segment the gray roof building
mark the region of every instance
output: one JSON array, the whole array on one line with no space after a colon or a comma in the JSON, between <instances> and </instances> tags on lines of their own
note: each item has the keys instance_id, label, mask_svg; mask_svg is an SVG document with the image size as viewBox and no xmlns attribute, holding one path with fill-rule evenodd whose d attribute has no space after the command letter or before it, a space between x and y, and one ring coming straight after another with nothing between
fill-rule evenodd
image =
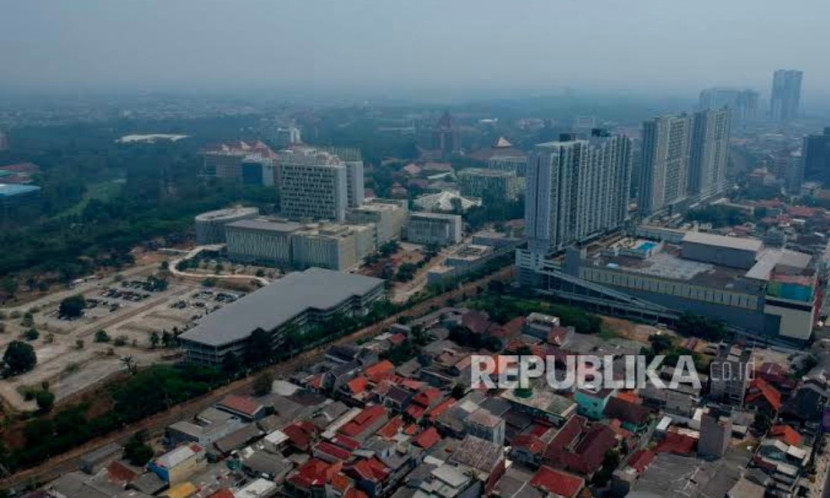
<instances>
[{"instance_id":1,"label":"gray roof building","mask_svg":"<svg viewBox=\"0 0 830 498\"><path fill-rule=\"evenodd\" d=\"M310 322L321 321L331 314L342 311L348 314L365 312L369 304L383 296L383 280L375 278L316 268L311 268L302 272L292 273L203 318L197 326L181 335L180 339L190 361L205 363L219 363L227 352L241 353L244 343L254 330L261 329L276 335L277 330L288 324L303 326Z\"/></svg>"}]
</instances>

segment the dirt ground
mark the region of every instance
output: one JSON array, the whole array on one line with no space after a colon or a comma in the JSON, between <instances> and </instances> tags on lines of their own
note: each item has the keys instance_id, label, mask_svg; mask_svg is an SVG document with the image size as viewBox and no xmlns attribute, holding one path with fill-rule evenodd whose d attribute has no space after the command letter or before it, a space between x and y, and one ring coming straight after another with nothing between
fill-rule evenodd
<instances>
[{"instance_id":1,"label":"dirt ground","mask_svg":"<svg viewBox=\"0 0 830 498\"><path fill-rule=\"evenodd\" d=\"M197 319L241 297L245 292L220 288L205 289L197 282L186 279L171 278L167 289L159 292L147 291L140 284L157 271L158 265L154 262L135 271L121 272L121 276L95 280L42 298L24 307L3 310L5 333L0 334L0 350L13 340L26 340L23 333L32 327L39 332L39 338L27 341L35 348L38 363L32 371L0 381L0 393L5 411L19 412L36 410L34 401L26 401L24 394L27 390L39 389L45 381L58 402L77 394L126 369L123 358L130 357L140 365L174 361L176 351L159 346L153 349L150 339L154 331L161 336L165 330L171 333L182 332L195 325ZM83 316L71 321L58 317L60 299L82 293L89 304ZM96 342L96 333L104 329L109 337L109 342ZM24 316L27 312L32 314L34 325L23 325Z\"/></svg>"},{"instance_id":2,"label":"dirt ground","mask_svg":"<svg viewBox=\"0 0 830 498\"><path fill-rule=\"evenodd\" d=\"M666 334L672 337L680 337L673 331L666 328L659 328L654 326L632 322L628 320L612 317L602 316L603 326L608 328L613 331L619 336L627 339L639 342L648 343L648 339L651 335L658 334Z\"/></svg>"}]
</instances>

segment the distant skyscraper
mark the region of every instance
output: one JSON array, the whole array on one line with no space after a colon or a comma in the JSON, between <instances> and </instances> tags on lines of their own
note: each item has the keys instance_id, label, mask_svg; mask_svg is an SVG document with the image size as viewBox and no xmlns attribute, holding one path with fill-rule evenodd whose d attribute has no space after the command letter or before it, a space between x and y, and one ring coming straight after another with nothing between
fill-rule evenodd
<instances>
[{"instance_id":1,"label":"distant skyscraper","mask_svg":"<svg viewBox=\"0 0 830 498\"><path fill-rule=\"evenodd\" d=\"M692 119L685 114L678 116L663 116L644 122L638 196L641 215L648 215L664 210L686 198L689 168L691 144Z\"/></svg>"},{"instance_id":2,"label":"distant skyscraper","mask_svg":"<svg viewBox=\"0 0 830 498\"><path fill-rule=\"evenodd\" d=\"M594 130L589 140L576 140L569 136L563 136L561 141L538 144L529 157L526 181L525 232L529 241L529 250L536 254L546 254L583 241L603 232L620 227L626 219L631 169L631 140L625 136L609 134L601 130Z\"/></svg>"},{"instance_id":3,"label":"distant skyscraper","mask_svg":"<svg viewBox=\"0 0 830 498\"><path fill-rule=\"evenodd\" d=\"M719 109L724 107L728 107L731 113L733 121L739 123L751 122L757 118L759 97L758 93L750 89L741 89L717 87L704 89L700 94L698 110L703 111L709 109Z\"/></svg>"},{"instance_id":4,"label":"distant skyscraper","mask_svg":"<svg viewBox=\"0 0 830 498\"><path fill-rule=\"evenodd\" d=\"M830 127L826 127L822 135L810 135L805 137L803 154L804 164L804 180L821 182L824 188L830 188Z\"/></svg>"},{"instance_id":5,"label":"distant skyscraper","mask_svg":"<svg viewBox=\"0 0 830 498\"><path fill-rule=\"evenodd\" d=\"M773 120L784 122L792 120L798 116L803 72L796 70L778 70L774 73L770 107L770 115Z\"/></svg>"},{"instance_id":6,"label":"distant skyscraper","mask_svg":"<svg viewBox=\"0 0 830 498\"><path fill-rule=\"evenodd\" d=\"M448 157L461 152L461 142L459 130L455 127L450 114L446 111L440 119L433 131L433 149L441 151L442 156Z\"/></svg>"},{"instance_id":7,"label":"distant skyscraper","mask_svg":"<svg viewBox=\"0 0 830 498\"><path fill-rule=\"evenodd\" d=\"M730 123L730 111L727 107L717 110L709 109L694 114L688 186L688 194L702 199L712 196L723 191L726 186L726 171L729 153Z\"/></svg>"}]
</instances>

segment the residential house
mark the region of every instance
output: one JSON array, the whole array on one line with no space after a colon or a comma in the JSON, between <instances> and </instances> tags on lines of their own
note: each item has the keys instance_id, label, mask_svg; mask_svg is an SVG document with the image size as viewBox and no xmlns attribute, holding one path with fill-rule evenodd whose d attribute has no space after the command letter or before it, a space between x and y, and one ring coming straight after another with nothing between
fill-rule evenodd
<instances>
[{"instance_id":1,"label":"residential house","mask_svg":"<svg viewBox=\"0 0 830 498\"><path fill-rule=\"evenodd\" d=\"M587 476L591 476L601 467L606 453L617 446L616 433L609 427L599 423L593 423L580 416L574 416L561 428L547 447L543 460L546 464L553 467L572 471Z\"/></svg>"},{"instance_id":2,"label":"residential house","mask_svg":"<svg viewBox=\"0 0 830 498\"><path fill-rule=\"evenodd\" d=\"M598 389L589 389L584 388L576 390L573 398L577 405L577 413L592 420L599 420L603 418L605 408L609 400L616 394L616 390L604 388Z\"/></svg>"},{"instance_id":3,"label":"residential house","mask_svg":"<svg viewBox=\"0 0 830 498\"><path fill-rule=\"evenodd\" d=\"M585 482L583 478L558 470L549 467L543 466L536 473L532 478L530 482L531 486L542 491L548 495L566 498L576 498L585 487Z\"/></svg>"},{"instance_id":4,"label":"residential house","mask_svg":"<svg viewBox=\"0 0 830 498\"><path fill-rule=\"evenodd\" d=\"M607 401L604 412L605 417L616 419L620 420L623 428L633 433L638 433L646 429L650 420L651 410L639 404L628 401L620 397L615 396Z\"/></svg>"},{"instance_id":5,"label":"residential house","mask_svg":"<svg viewBox=\"0 0 830 498\"><path fill-rule=\"evenodd\" d=\"M217 409L224 411L236 416L245 421L251 422L262 419L266 416L266 411L265 406L258 401L248 396L234 395L228 395L215 405Z\"/></svg>"},{"instance_id":6,"label":"residential house","mask_svg":"<svg viewBox=\"0 0 830 498\"><path fill-rule=\"evenodd\" d=\"M207 458L205 449L194 443L180 446L150 461L147 466L148 470L158 475L161 480L167 483L171 486L185 481L193 474L203 469L207 466Z\"/></svg>"},{"instance_id":7,"label":"residential house","mask_svg":"<svg viewBox=\"0 0 830 498\"><path fill-rule=\"evenodd\" d=\"M483 484L485 494L489 494L505 471L505 464L502 444L498 444L469 435L467 435L452 454L449 461L458 465L462 465L473 469L479 479Z\"/></svg>"}]
</instances>

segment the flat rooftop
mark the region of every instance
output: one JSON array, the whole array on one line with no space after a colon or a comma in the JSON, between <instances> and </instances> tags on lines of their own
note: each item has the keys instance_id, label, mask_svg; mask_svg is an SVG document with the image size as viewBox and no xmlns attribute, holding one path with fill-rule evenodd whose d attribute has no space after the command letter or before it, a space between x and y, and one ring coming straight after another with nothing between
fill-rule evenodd
<instances>
[{"instance_id":1,"label":"flat rooftop","mask_svg":"<svg viewBox=\"0 0 830 498\"><path fill-rule=\"evenodd\" d=\"M254 207L232 207L234 208L229 208L212 211L200 214L196 216L196 221L203 221L218 220L240 216L255 215L259 213L259 209Z\"/></svg>"},{"instance_id":2,"label":"flat rooftop","mask_svg":"<svg viewBox=\"0 0 830 498\"><path fill-rule=\"evenodd\" d=\"M261 218L257 219L252 219L242 220L228 224L227 227L276 232L284 232L288 233L296 231L302 228L304 226L296 222L272 220L265 218Z\"/></svg>"},{"instance_id":3,"label":"flat rooftop","mask_svg":"<svg viewBox=\"0 0 830 498\"><path fill-rule=\"evenodd\" d=\"M680 256L679 247L665 245L663 251L645 259L625 255L611 256L604 256L599 259L597 266L661 278L684 281L701 285L727 288L745 275L746 270L727 267L685 259Z\"/></svg>"},{"instance_id":4,"label":"flat rooftop","mask_svg":"<svg viewBox=\"0 0 830 498\"><path fill-rule=\"evenodd\" d=\"M292 273L201 319L197 326L181 335L181 339L211 346L219 346L246 339L256 329L272 330L309 309L323 310L332 308L353 296L366 294L385 282L381 279L316 268L311 268L303 272Z\"/></svg>"},{"instance_id":5,"label":"flat rooftop","mask_svg":"<svg viewBox=\"0 0 830 498\"><path fill-rule=\"evenodd\" d=\"M690 231L685 234L682 240L685 244L686 242L719 247L733 249L757 252L760 251L763 245L761 241L757 239L733 237L718 235L714 234Z\"/></svg>"}]
</instances>

